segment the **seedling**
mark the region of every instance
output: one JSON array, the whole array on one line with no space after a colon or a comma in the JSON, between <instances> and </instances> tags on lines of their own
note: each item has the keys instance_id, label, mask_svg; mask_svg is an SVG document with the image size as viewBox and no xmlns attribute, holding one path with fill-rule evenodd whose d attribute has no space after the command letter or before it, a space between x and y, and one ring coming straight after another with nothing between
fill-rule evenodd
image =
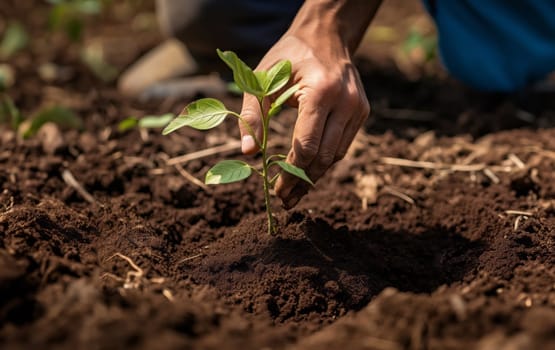
<instances>
[{"instance_id":1,"label":"seedling","mask_svg":"<svg viewBox=\"0 0 555 350\"><path fill-rule=\"evenodd\" d=\"M140 128L149 129L162 128L166 126L169 122L175 118L175 115L171 113L160 115L151 115L145 116L141 118L134 117L130 117L123 120L118 124L118 131L123 132L133 129L137 127Z\"/></svg>"},{"instance_id":2,"label":"seedling","mask_svg":"<svg viewBox=\"0 0 555 350\"><path fill-rule=\"evenodd\" d=\"M279 61L268 70L255 72L236 56L235 52L217 50L218 55L232 70L235 83L242 92L255 96L259 104L262 129L262 139L259 139L250 126L240 114L227 109L221 101L211 98L203 98L188 104L180 115L170 122L163 131L165 135L185 126L189 126L201 130L211 129L221 124L228 115L235 117L243 124L255 141L260 150L262 162L258 167L239 160L224 160L219 162L206 173L205 183L211 185L231 183L243 180L249 177L253 172L262 178L269 234L276 234L276 226L271 207L270 191L280 174L279 172L272 176L270 169L277 167L313 185L304 170L284 161L286 156L282 154L268 155L269 125L271 118L278 114L284 104L298 89L299 85L293 85L280 94L271 104L268 98L284 89L290 79L291 73L291 63L287 60ZM262 106L270 106L266 109Z\"/></svg>"},{"instance_id":3,"label":"seedling","mask_svg":"<svg viewBox=\"0 0 555 350\"><path fill-rule=\"evenodd\" d=\"M7 59L27 46L29 42L29 36L26 31L22 24L15 22L11 22L7 27L4 32L3 36L0 43L0 58L3 60Z\"/></svg>"},{"instance_id":4,"label":"seedling","mask_svg":"<svg viewBox=\"0 0 555 350\"><path fill-rule=\"evenodd\" d=\"M54 30L63 30L69 39L76 42L81 40L83 34L85 17L100 14L103 7L103 2L100 0L47 0L52 6L49 14L48 21L50 28Z\"/></svg>"}]
</instances>

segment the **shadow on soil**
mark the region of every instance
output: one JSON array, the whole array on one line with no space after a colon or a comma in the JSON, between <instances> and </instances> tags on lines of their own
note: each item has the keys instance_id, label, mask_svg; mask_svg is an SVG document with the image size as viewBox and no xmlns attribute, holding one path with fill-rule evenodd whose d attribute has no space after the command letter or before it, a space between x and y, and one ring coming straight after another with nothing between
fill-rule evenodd
<instances>
[{"instance_id":1,"label":"shadow on soil","mask_svg":"<svg viewBox=\"0 0 555 350\"><path fill-rule=\"evenodd\" d=\"M345 227L334 229L322 220L318 220L303 223L302 228L306 236L300 239L278 238L257 257L265 263L277 263L290 266L303 267L309 266L317 268L329 279L340 280L346 276L363 280L371 287L371 293L361 301L364 305L372 297L386 287L394 287L400 290L420 293L431 292L443 284L450 284L463 278L476 264L476 259L484 249L482 242L472 242L458 235L438 230L431 230L424 234L414 235L408 232L394 232L378 230L350 231Z\"/></svg>"}]
</instances>

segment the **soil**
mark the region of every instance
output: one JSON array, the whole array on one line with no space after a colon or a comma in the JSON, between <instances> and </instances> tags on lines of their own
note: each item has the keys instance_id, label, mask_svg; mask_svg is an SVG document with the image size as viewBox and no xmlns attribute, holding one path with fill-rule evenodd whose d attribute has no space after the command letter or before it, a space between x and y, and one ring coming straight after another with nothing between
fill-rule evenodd
<instances>
[{"instance_id":1,"label":"soil","mask_svg":"<svg viewBox=\"0 0 555 350\"><path fill-rule=\"evenodd\" d=\"M275 236L267 235L260 180L204 189L186 179L167 159L229 142L239 136L232 120L209 134L188 129L163 137L157 130L119 132L118 123L128 115L179 112L185 101L168 100L153 104L129 101L118 94L113 83L101 83L80 62L76 45L49 33L48 50L41 41L7 61L16 69L17 83L7 92L26 115L54 102L69 105L84 119L84 131L49 128L59 137L48 137L48 131L24 141L6 126L0 131L0 342L2 349L339 349L555 349L555 105L553 95L523 94L512 96L474 94L451 80L435 76L409 82L393 65L382 67L367 58L359 58L359 67L373 107L373 117L358 136L345 160L338 163L295 208L287 211L274 202L280 231ZM44 24L44 7L30 8L30 1L6 1L0 5L1 18L17 17L39 38ZM197 178L224 156L253 161L235 150L182 163L183 169ZM129 26L123 19L106 14L87 32L87 39L106 37ZM71 79L46 83L36 75L36 65L52 61L73 71ZM274 128L277 148L286 151L296 112L289 110L280 116ZM118 55L121 69L158 41L157 34L144 34L142 42L126 48L127 56ZM68 173L93 197L88 199L68 183ZM224 96L225 102L235 110L240 106L240 99Z\"/></svg>"}]
</instances>

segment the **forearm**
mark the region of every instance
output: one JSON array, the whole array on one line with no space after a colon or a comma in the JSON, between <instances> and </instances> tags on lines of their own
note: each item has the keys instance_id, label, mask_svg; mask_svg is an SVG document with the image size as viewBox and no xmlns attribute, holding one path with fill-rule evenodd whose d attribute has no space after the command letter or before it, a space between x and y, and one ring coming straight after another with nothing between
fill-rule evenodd
<instances>
[{"instance_id":1,"label":"forearm","mask_svg":"<svg viewBox=\"0 0 555 350\"><path fill-rule=\"evenodd\" d=\"M325 45L330 39L334 45L338 43L351 54L356 50L366 30L383 0L307 0L302 6L287 33L315 43L318 45Z\"/></svg>"}]
</instances>

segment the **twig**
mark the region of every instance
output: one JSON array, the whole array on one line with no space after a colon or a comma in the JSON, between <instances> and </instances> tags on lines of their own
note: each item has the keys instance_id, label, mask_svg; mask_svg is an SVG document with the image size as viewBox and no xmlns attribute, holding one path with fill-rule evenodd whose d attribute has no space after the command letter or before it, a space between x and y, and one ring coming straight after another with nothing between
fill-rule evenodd
<instances>
[{"instance_id":1,"label":"twig","mask_svg":"<svg viewBox=\"0 0 555 350\"><path fill-rule=\"evenodd\" d=\"M516 231L518 230L520 222L523 218L526 218L526 216L518 215L515 220L513 227L513 230Z\"/></svg>"},{"instance_id":2,"label":"twig","mask_svg":"<svg viewBox=\"0 0 555 350\"><path fill-rule=\"evenodd\" d=\"M129 265L136 271L137 275L137 277L142 277L144 273L144 271L135 263L134 263L132 259L120 253L116 253L109 258L105 260L108 261L114 258L114 257L118 257L128 262Z\"/></svg>"},{"instance_id":3,"label":"twig","mask_svg":"<svg viewBox=\"0 0 555 350\"><path fill-rule=\"evenodd\" d=\"M483 173L495 184L497 184L501 181L500 180L491 169L487 168L485 168L484 170L483 168Z\"/></svg>"},{"instance_id":4,"label":"twig","mask_svg":"<svg viewBox=\"0 0 555 350\"><path fill-rule=\"evenodd\" d=\"M550 158L551 159L555 159L555 151L547 150L544 149L539 146L534 145L523 148L526 151L536 153L544 157Z\"/></svg>"},{"instance_id":5,"label":"twig","mask_svg":"<svg viewBox=\"0 0 555 350\"><path fill-rule=\"evenodd\" d=\"M170 302L172 302L174 301L174 297L172 292L168 289L166 288L162 290L162 295L167 298Z\"/></svg>"},{"instance_id":6,"label":"twig","mask_svg":"<svg viewBox=\"0 0 555 350\"><path fill-rule=\"evenodd\" d=\"M190 182L208 192L209 190L208 186L207 186L201 181L188 172L179 164L175 164L174 166L183 177Z\"/></svg>"},{"instance_id":7,"label":"twig","mask_svg":"<svg viewBox=\"0 0 555 350\"><path fill-rule=\"evenodd\" d=\"M532 212L516 210L505 210L505 214L510 215L519 215L531 217L533 216L533 214Z\"/></svg>"},{"instance_id":8,"label":"twig","mask_svg":"<svg viewBox=\"0 0 555 350\"><path fill-rule=\"evenodd\" d=\"M438 170L442 169L442 165L438 163L419 161L414 161L405 159L388 157L382 157L381 159L382 163L389 165L394 165L398 166L407 167L427 169Z\"/></svg>"},{"instance_id":9,"label":"twig","mask_svg":"<svg viewBox=\"0 0 555 350\"><path fill-rule=\"evenodd\" d=\"M414 199L413 199L409 196L408 195L389 186L385 186L383 189L384 192L388 194L392 195L401 199L412 205L416 204L415 203Z\"/></svg>"},{"instance_id":10,"label":"twig","mask_svg":"<svg viewBox=\"0 0 555 350\"><path fill-rule=\"evenodd\" d=\"M533 167L530 171L530 177L534 183L539 184L540 182L540 180L538 176L538 169L534 168Z\"/></svg>"},{"instance_id":11,"label":"twig","mask_svg":"<svg viewBox=\"0 0 555 350\"><path fill-rule=\"evenodd\" d=\"M209 148L199 151L168 159L167 164L172 165L183 163L193 160L202 158L217 154L223 152L229 151L237 149L241 147L241 140L234 140L222 145Z\"/></svg>"},{"instance_id":12,"label":"twig","mask_svg":"<svg viewBox=\"0 0 555 350\"><path fill-rule=\"evenodd\" d=\"M313 247L325 260L329 262L333 262L335 260L329 256L320 249L312 240L307 234L306 236L305 236L307 240Z\"/></svg>"},{"instance_id":13,"label":"twig","mask_svg":"<svg viewBox=\"0 0 555 350\"><path fill-rule=\"evenodd\" d=\"M123 288L126 289L138 289L143 284L144 274L144 270L140 268L137 264L134 263L132 259L120 253L116 253L109 258L105 260L108 261L114 258L114 257L118 257L124 260L132 267L134 271L129 271L126 273L126 277L124 281Z\"/></svg>"},{"instance_id":14,"label":"twig","mask_svg":"<svg viewBox=\"0 0 555 350\"><path fill-rule=\"evenodd\" d=\"M125 282L125 280L121 277L111 273L107 272L105 272L99 277L102 279L109 277L115 280L116 281L121 282Z\"/></svg>"},{"instance_id":15,"label":"twig","mask_svg":"<svg viewBox=\"0 0 555 350\"><path fill-rule=\"evenodd\" d=\"M499 166L491 165L493 166L488 166L489 169L495 172L499 172L510 173L515 171L514 167L508 166Z\"/></svg>"},{"instance_id":16,"label":"twig","mask_svg":"<svg viewBox=\"0 0 555 350\"><path fill-rule=\"evenodd\" d=\"M444 164L445 168L445 170L464 172L471 172L480 171L486 169L487 165L479 163L480 164L467 164L469 165L461 164L454 164L450 165L448 164Z\"/></svg>"},{"instance_id":17,"label":"twig","mask_svg":"<svg viewBox=\"0 0 555 350\"><path fill-rule=\"evenodd\" d=\"M382 163L389 165L395 165L405 167L420 168L424 169L439 170L448 170L452 171L469 172L480 171L488 167L484 164L450 164L438 163L426 161L415 161L406 159L389 157L382 157L381 159Z\"/></svg>"},{"instance_id":18,"label":"twig","mask_svg":"<svg viewBox=\"0 0 555 350\"><path fill-rule=\"evenodd\" d=\"M73 188L76 191L87 201L92 204L102 206L100 207L104 206L96 200L75 178L71 172L67 169L65 169L62 173L62 177L66 184Z\"/></svg>"},{"instance_id":19,"label":"twig","mask_svg":"<svg viewBox=\"0 0 555 350\"><path fill-rule=\"evenodd\" d=\"M178 262L178 265L183 263L200 257L204 255L203 253L199 253L201 254L197 254L183 259Z\"/></svg>"},{"instance_id":20,"label":"twig","mask_svg":"<svg viewBox=\"0 0 555 350\"><path fill-rule=\"evenodd\" d=\"M514 163L517 167L521 169L525 169L526 167L526 166L523 161L514 154L515 153L511 153L508 155L508 159Z\"/></svg>"},{"instance_id":21,"label":"twig","mask_svg":"<svg viewBox=\"0 0 555 350\"><path fill-rule=\"evenodd\" d=\"M167 161L167 165L172 165L189 162L189 161L203 158L211 156L220 153L235 150L241 148L241 140L232 140L225 144L209 148L199 151L168 159ZM278 138L268 142L268 147L272 147L278 145L283 144L285 138Z\"/></svg>"}]
</instances>

